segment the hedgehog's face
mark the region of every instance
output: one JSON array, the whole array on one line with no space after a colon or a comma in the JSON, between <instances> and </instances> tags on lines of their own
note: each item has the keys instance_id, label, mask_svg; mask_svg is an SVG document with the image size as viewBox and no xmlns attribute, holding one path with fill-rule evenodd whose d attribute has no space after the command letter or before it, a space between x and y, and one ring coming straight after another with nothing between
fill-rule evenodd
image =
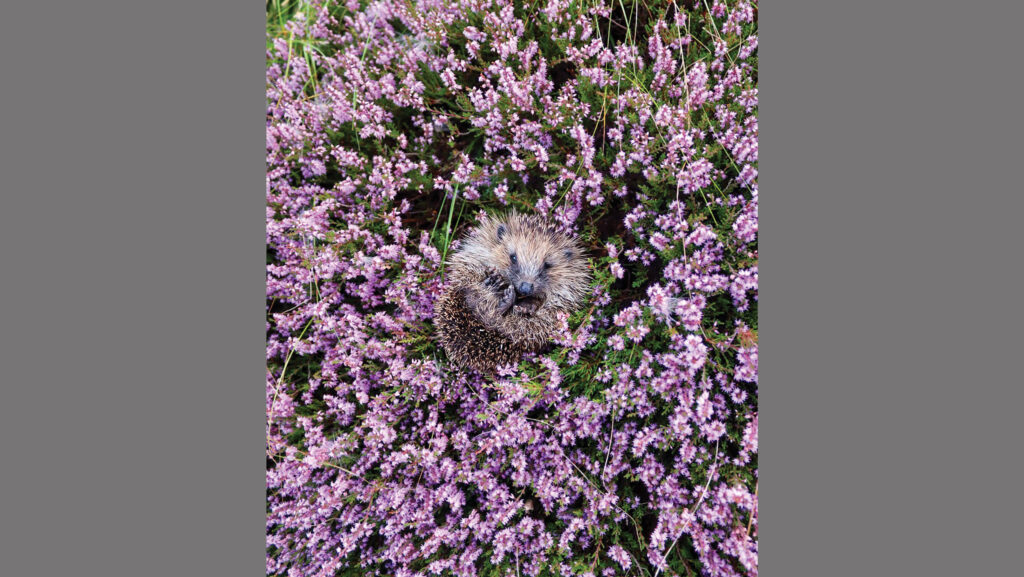
<instances>
[{"instance_id":1,"label":"hedgehog's face","mask_svg":"<svg viewBox=\"0 0 1024 577\"><path fill-rule=\"evenodd\" d=\"M566 268L575 257L573 249L560 242L553 242L548 238L538 238L536 232L515 230L500 224L497 228L498 243L493 258L502 265L506 279L516 292L515 310L523 314L534 314L549 301L549 296L561 294L558 285L566 274Z\"/></svg>"}]
</instances>

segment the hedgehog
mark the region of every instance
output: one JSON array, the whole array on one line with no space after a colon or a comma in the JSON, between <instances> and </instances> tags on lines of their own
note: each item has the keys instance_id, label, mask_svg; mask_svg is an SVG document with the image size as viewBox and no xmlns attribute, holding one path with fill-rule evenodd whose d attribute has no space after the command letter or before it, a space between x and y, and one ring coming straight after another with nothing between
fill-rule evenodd
<instances>
[{"instance_id":1,"label":"hedgehog","mask_svg":"<svg viewBox=\"0 0 1024 577\"><path fill-rule=\"evenodd\" d=\"M547 344L557 324L558 312L571 313L580 308L588 293L590 274L585 254L577 239L560 232L550 223L538 216L512 212L504 216L485 217L463 237L457 250L450 257L448 267L451 283L438 302L435 312L438 340L454 364L492 374L498 365L516 364L525 353L538 350Z\"/></svg>"}]
</instances>

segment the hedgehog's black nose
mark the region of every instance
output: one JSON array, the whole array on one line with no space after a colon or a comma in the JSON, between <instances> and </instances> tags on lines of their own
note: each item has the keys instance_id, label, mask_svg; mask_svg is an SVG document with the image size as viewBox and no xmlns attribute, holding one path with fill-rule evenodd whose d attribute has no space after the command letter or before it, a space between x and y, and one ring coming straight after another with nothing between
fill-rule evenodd
<instances>
[{"instance_id":1,"label":"hedgehog's black nose","mask_svg":"<svg viewBox=\"0 0 1024 577\"><path fill-rule=\"evenodd\" d=\"M530 283L526 282L521 282L518 288L519 294L523 296L531 296L534 290L534 286Z\"/></svg>"}]
</instances>

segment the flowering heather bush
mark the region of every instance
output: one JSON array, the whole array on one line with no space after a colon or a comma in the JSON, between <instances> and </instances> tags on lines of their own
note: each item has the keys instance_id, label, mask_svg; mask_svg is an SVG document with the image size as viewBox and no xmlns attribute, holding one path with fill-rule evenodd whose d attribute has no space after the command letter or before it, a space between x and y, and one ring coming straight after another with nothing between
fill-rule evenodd
<instances>
[{"instance_id":1,"label":"flowering heather bush","mask_svg":"<svg viewBox=\"0 0 1024 577\"><path fill-rule=\"evenodd\" d=\"M758 186L757 6L755 2L676 1L351 0L343 3L269 2L267 52L267 573L275 575L480 575L757 575ZM544 215L583 240L595 275L587 307L563 321L552 351L527 357L492 380L452 366L434 340L433 306L445 285L444 261L459 237L482 214L515 210Z\"/></svg>"}]
</instances>

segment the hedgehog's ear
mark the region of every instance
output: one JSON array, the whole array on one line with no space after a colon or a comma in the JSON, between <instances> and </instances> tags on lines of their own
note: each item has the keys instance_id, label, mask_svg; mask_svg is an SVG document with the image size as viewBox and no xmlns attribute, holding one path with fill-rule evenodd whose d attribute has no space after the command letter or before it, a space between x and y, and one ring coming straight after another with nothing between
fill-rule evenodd
<instances>
[{"instance_id":1,"label":"hedgehog's ear","mask_svg":"<svg viewBox=\"0 0 1024 577\"><path fill-rule=\"evenodd\" d=\"M497 228L497 236L498 240L502 240L507 231L505 225L499 225Z\"/></svg>"},{"instance_id":2,"label":"hedgehog's ear","mask_svg":"<svg viewBox=\"0 0 1024 577\"><path fill-rule=\"evenodd\" d=\"M564 256L567 260L571 260L573 258L574 254L572 250L566 249L564 252Z\"/></svg>"}]
</instances>

